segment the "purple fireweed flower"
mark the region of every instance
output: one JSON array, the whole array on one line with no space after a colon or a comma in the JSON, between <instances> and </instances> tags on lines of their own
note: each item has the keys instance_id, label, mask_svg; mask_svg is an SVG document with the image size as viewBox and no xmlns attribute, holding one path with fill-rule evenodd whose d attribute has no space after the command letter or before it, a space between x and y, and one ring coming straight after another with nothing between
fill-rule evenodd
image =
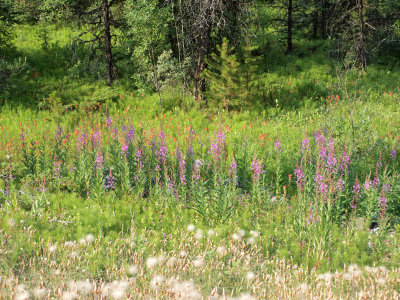
<instances>
[{"instance_id":1,"label":"purple fireweed flower","mask_svg":"<svg viewBox=\"0 0 400 300\"><path fill-rule=\"evenodd\" d=\"M113 122L112 121L109 115L108 117L107 115L106 120L106 124L109 128L111 126Z\"/></svg>"},{"instance_id":2,"label":"purple fireweed flower","mask_svg":"<svg viewBox=\"0 0 400 300\"><path fill-rule=\"evenodd\" d=\"M94 161L95 168L99 170L100 169L103 167L104 159L102 154L100 150L98 150L96 154L95 163Z\"/></svg>"},{"instance_id":3,"label":"purple fireweed flower","mask_svg":"<svg viewBox=\"0 0 400 300\"><path fill-rule=\"evenodd\" d=\"M178 161L180 177L180 182L182 185L186 185L186 178L185 173L186 175L186 165L182 155L180 149L177 149L180 151L178 152L177 150L177 157L179 153Z\"/></svg>"},{"instance_id":4,"label":"purple fireweed flower","mask_svg":"<svg viewBox=\"0 0 400 300\"><path fill-rule=\"evenodd\" d=\"M216 134L216 139L215 143L211 143L210 149L210 153L211 153L214 160L215 161L217 161L221 159L225 149L225 133L222 131L218 131Z\"/></svg>"},{"instance_id":5,"label":"purple fireweed flower","mask_svg":"<svg viewBox=\"0 0 400 300\"><path fill-rule=\"evenodd\" d=\"M128 151L128 145L125 143L123 143L121 149L121 154L125 157L127 155Z\"/></svg>"},{"instance_id":6,"label":"purple fireweed flower","mask_svg":"<svg viewBox=\"0 0 400 300\"><path fill-rule=\"evenodd\" d=\"M346 150L342 153L342 154L340 166L340 171L341 169L342 173L347 171L350 165L350 158L347 153Z\"/></svg>"},{"instance_id":7,"label":"purple fireweed flower","mask_svg":"<svg viewBox=\"0 0 400 300\"><path fill-rule=\"evenodd\" d=\"M374 185L375 190L379 190L380 181L378 172L376 172L375 175L373 182L373 187Z\"/></svg>"},{"instance_id":8,"label":"purple fireweed flower","mask_svg":"<svg viewBox=\"0 0 400 300\"><path fill-rule=\"evenodd\" d=\"M361 186L357 175L353 187L353 198L351 206L352 209L355 209L358 202L361 196Z\"/></svg>"},{"instance_id":9,"label":"purple fireweed flower","mask_svg":"<svg viewBox=\"0 0 400 300\"><path fill-rule=\"evenodd\" d=\"M381 215L385 212L388 206L387 204L387 200L386 195L390 190L390 184L386 184L384 185L383 185L381 190L378 207L381 209Z\"/></svg>"},{"instance_id":10,"label":"purple fireweed flower","mask_svg":"<svg viewBox=\"0 0 400 300\"><path fill-rule=\"evenodd\" d=\"M379 202L378 207L380 208L384 211L386 210L387 206L387 199L382 193L379 199Z\"/></svg>"},{"instance_id":11,"label":"purple fireweed flower","mask_svg":"<svg viewBox=\"0 0 400 300\"><path fill-rule=\"evenodd\" d=\"M301 166L300 166L294 170L294 174L296 179L297 188L301 191L302 190L305 183L305 176L303 171L303 167Z\"/></svg>"},{"instance_id":12,"label":"purple fireweed flower","mask_svg":"<svg viewBox=\"0 0 400 300\"><path fill-rule=\"evenodd\" d=\"M395 149L394 148L391 152L390 156L393 161L395 161L397 158L397 150Z\"/></svg>"},{"instance_id":13,"label":"purple fireweed flower","mask_svg":"<svg viewBox=\"0 0 400 300\"><path fill-rule=\"evenodd\" d=\"M274 150L278 152L282 151L281 150L281 144L278 136L277 135L274 145Z\"/></svg>"},{"instance_id":14,"label":"purple fireweed flower","mask_svg":"<svg viewBox=\"0 0 400 300\"><path fill-rule=\"evenodd\" d=\"M56 140L60 140L62 138L63 132L63 128L60 126L58 126L58 128L56 132L55 133L54 137Z\"/></svg>"},{"instance_id":15,"label":"purple fireweed flower","mask_svg":"<svg viewBox=\"0 0 400 300\"><path fill-rule=\"evenodd\" d=\"M87 141L87 136L86 132L85 132L78 136L78 137L76 149L78 151L83 150Z\"/></svg>"},{"instance_id":16,"label":"purple fireweed flower","mask_svg":"<svg viewBox=\"0 0 400 300\"><path fill-rule=\"evenodd\" d=\"M370 176L368 176L365 180L365 181L363 186L365 191L369 191L373 188L373 184L370 178Z\"/></svg>"},{"instance_id":17,"label":"purple fireweed flower","mask_svg":"<svg viewBox=\"0 0 400 300\"><path fill-rule=\"evenodd\" d=\"M46 180L44 177L42 187L40 188L40 192L45 193L47 191L46 184Z\"/></svg>"},{"instance_id":18,"label":"purple fireweed flower","mask_svg":"<svg viewBox=\"0 0 400 300\"><path fill-rule=\"evenodd\" d=\"M130 127L130 128L127 133L126 136L126 143L128 144L132 144L134 140L135 136L135 129L134 127Z\"/></svg>"},{"instance_id":19,"label":"purple fireweed flower","mask_svg":"<svg viewBox=\"0 0 400 300\"><path fill-rule=\"evenodd\" d=\"M254 182L258 182L260 178L262 173L264 173L263 168L263 167L259 162L258 160L254 160L251 165L251 168L250 168L253 174L253 180Z\"/></svg>"},{"instance_id":20,"label":"purple fireweed flower","mask_svg":"<svg viewBox=\"0 0 400 300\"><path fill-rule=\"evenodd\" d=\"M136 153L135 154L135 161L139 169L143 169L144 167L142 157L142 153L140 149L137 149Z\"/></svg>"},{"instance_id":21,"label":"purple fireweed flower","mask_svg":"<svg viewBox=\"0 0 400 300\"><path fill-rule=\"evenodd\" d=\"M383 166L381 158L381 154L379 157L379 159L376 166L376 172L378 173L381 167Z\"/></svg>"},{"instance_id":22,"label":"purple fireweed flower","mask_svg":"<svg viewBox=\"0 0 400 300\"><path fill-rule=\"evenodd\" d=\"M25 145L27 138L25 134L23 133L25 132L21 132L20 137L22 145Z\"/></svg>"},{"instance_id":23,"label":"purple fireweed flower","mask_svg":"<svg viewBox=\"0 0 400 300\"><path fill-rule=\"evenodd\" d=\"M319 150L319 160L324 160L326 156L327 152L326 154L325 139L325 137L316 132L312 133L315 135L317 146Z\"/></svg>"},{"instance_id":24,"label":"purple fireweed flower","mask_svg":"<svg viewBox=\"0 0 400 300\"><path fill-rule=\"evenodd\" d=\"M313 223L317 223L321 220L320 219L319 217L315 217L311 212L307 218L306 216L306 221L308 226L309 225Z\"/></svg>"},{"instance_id":25,"label":"purple fireweed flower","mask_svg":"<svg viewBox=\"0 0 400 300\"><path fill-rule=\"evenodd\" d=\"M334 140L332 139L331 138L328 142L328 152L327 161L325 167L331 174L335 174L337 170L336 166L337 164L337 160L335 156L334 144Z\"/></svg>"},{"instance_id":26,"label":"purple fireweed flower","mask_svg":"<svg viewBox=\"0 0 400 300\"><path fill-rule=\"evenodd\" d=\"M338 191L340 191L344 190L345 181L344 181L342 177L340 177L337 182L336 187Z\"/></svg>"},{"instance_id":27,"label":"purple fireweed flower","mask_svg":"<svg viewBox=\"0 0 400 300\"><path fill-rule=\"evenodd\" d=\"M326 198L328 193L328 186L326 182L327 180L325 177L325 176L318 172L315 177L314 181L316 189L317 194L324 198Z\"/></svg>"},{"instance_id":28,"label":"purple fireweed flower","mask_svg":"<svg viewBox=\"0 0 400 300\"><path fill-rule=\"evenodd\" d=\"M59 161L55 155L54 158L54 164L53 171L54 169L54 174L57 178L61 178L62 177L61 174L61 169L62 161Z\"/></svg>"},{"instance_id":29,"label":"purple fireweed flower","mask_svg":"<svg viewBox=\"0 0 400 300\"><path fill-rule=\"evenodd\" d=\"M104 186L107 190L115 190L115 179L113 175L112 176L112 171L110 170L109 174L106 178L106 182Z\"/></svg>"},{"instance_id":30,"label":"purple fireweed flower","mask_svg":"<svg viewBox=\"0 0 400 300\"><path fill-rule=\"evenodd\" d=\"M175 193L175 182L173 176L169 176L168 179L168 188L171 193Z\"/></svg>"},{"instance_id":31,"label":"purple fireweed flower","mask_svg":"<svg viewBox=\"0 0 400 300\"><path fill-rule=\"evenodd\" d=\"M230 173L233 177L236 176L237 170L237 164L235 160L234 159L230 165Z\"/></svg>"},{"instance_id":32,"label":"purple fireweed flower","mask_svg":"<svg viewBox=\"0 0 400 300\"><path fill-rule=\"evenodd\" d=\"M309 148L309 141L308 137L306 137L302 140L301 145L301 153L303 153L308 152Z\"/></svg>"},{"instance_id":33,"label":"purple fireweed flower","mask_svg":"<svg viewBox=\"0 0 400 300\"><path fill-rule=\"evenodd\" d=\"M102 135L100 131L95 131L92 135L91 139L93 146L94 149L98 149L101 145L101 137Z\"/></svg>"},{"instance_id":34,"label":"purple fireweed flower","mask_svg":"<svg viewBox=\"0 0 400 300\"><path fill-rule=\"evenodd\" d=\"M168 157L168 151L165 142L166 135L164 134L163 130L160 130L159 133L159 146L160 144L159 153L159 160L165 165L167 161Z\"/></svg>"},{"instance_id":35,"label":"purple fireweed flower","mask_svg":"<svg viewBox=\"0 0 400 300\"><path fill-rule=\"evenodd\" d=\"M229 172L233 181L236 186L237 184L237 175L236 177L237 171L237 164L235 160L234 159L230 165L230 168Z\"/></svg>"}]
</instances>

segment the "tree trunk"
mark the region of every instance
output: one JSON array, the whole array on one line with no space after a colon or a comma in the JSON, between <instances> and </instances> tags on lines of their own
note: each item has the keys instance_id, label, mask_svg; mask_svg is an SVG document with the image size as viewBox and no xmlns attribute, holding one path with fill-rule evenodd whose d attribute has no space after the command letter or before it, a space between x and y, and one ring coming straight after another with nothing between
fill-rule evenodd
<instances>
[{"instance_id":1,"label":"tree trunk","mask_svg":"<svg viewBox=\"0 0 400 300\"><path fill-rule=\"evenodd\" d=\"M312 38L315 39L317 38L318 34L319 17L318 8L319 10L319 5L318 0L314 0L314 10L312 20L313 24L312 33Z\"/></svg>"},{"instance_id":2,"label":"tree trunk","mask_svg":"<svg viewBox=\"0 0 400 300\"><path fill-rule=\"evenodd\" d=\"M113 72L114 66L112 52L111 40L110 25L110 16L108 0L103 0L102 5L103 24L104 26L104 49L106 58L107 70L107 85L111 86L114 80L114 76Z\"/></svg>"},{"instance_id":3,"label":"tree trunk","mask_svg":"<svg viewBox=\"0 0 400 300\"><path fill-rule=\"evenodd\" d=\"M194 75L194 97L197 102L201 102L203 98L203 93L206 87L204 78L203 77L203 72L206 66L205 57L209 52L210 43L211 35L211 28L208 24L204 33L205 34L198 39L200 39L198 44L197 59Z\"/></svg>"},{"instance_id":4,"label":"tree trunk","mask_svg":"<svg viewBox=\"0 0 400 300\"><path fill-rule=\"evenodd\" d=\"M364 8L363 4L363 0L358 0L357 6L358 5L359 25L359 41L357 47L358 47L357 51L358 61L359 64L362 69L365 69L367 65L366 58L365 38L364 25L364 11L363 13Z\"/></svg>"},{"instance_id":5,"label":"tree trunk","mask_svg":"<svg viewBox=\"0 0 400 300\"><path fill-rule=\"evenodd\" d=\"M321 35L322 39L326 39L327 37L327 0L321 0Z\"/></svg>"},{"instance_id":6,"label":"tree trunk","mask_svg":"<svg viewBox=\"0 0 400 300\"><path fill-rule=\"evenodd\" d=\"M199 103L202 99L202 93L204 92L205 88L205 84L204 79L202 75L204 68L205 65L204 56L200 51L198 54L194 75L194 88L193 92L194 98Z\"/></svg>"},{"instance_id":7,"label":"tree trunk","mask_svg":"<svg viewBox=\"0 0 400 300\"><path fill-rule=\"evenodd\" d=\"M292 39L293 21L293 15L292 17L293 11L293 0L288 0L288 9L287 28L287 54L291 53L293 49Z\"/></svg>"}]
</instances>

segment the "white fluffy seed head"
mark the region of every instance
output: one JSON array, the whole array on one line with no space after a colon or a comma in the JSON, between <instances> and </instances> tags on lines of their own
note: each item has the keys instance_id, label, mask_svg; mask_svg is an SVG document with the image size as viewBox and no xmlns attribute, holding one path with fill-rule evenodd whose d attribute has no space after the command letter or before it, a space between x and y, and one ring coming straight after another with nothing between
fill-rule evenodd
<instances>
[{"instance_id":1,"label":"white fluffy seed head","mask_svg":"<svg viewBox=\"0 0 400 300\"><path fill-rule=\"evenodd\" d=\"M165 280L164 277L160 275L157 275L153 277L150 283L150 286L151 288L156 290L160 288L163 284Z\"/></svg>"},{"instance_id":2,"label":"white fluffy seed head","mask_svg":"<svg viewBox=\"0 0 400 300\"><path fill-rule=\"evenodd\" d=\"M149 269L153 268L158 265L159 262L157 257L150 257L149 258L148 257L146 261L146 265Z\"/></svg>"},{"instance_id":3,"label":"white fluffy seed head","mask_svg":"<svg viewBox=\"0 0 400 300\"><path fill-rule=\"evenodd\" d=\"M255 242L255 238L253 237L251 237L247 239L247 243L250 244L254 244Z\"/></svg>"},{"instance_id":4,"label":"white fluffy seed head","mask_svg":"<svg viewBox=\"0 0 400 300\"><path fill-rule=\"evenodd\" d=\"M63 293L62 298L64 300L72 300L77 299L78 295L76 292L67 291Z\"/></svg>"},{"instance_id":5,"label":"white fluffy seed head","mask_svg":"<svg viewBox=\"0 0 400 300\"><path fill-rule=\"evenodd\" d=\"M248 273L247 271L246 278L249 282L250 281L254 280L256 277L255 273L251 271L249 271Z\"/></svg>"},{"instance_id":6,"label":"white fluffy seed head","mask_svg":"<svg viewBox=\"0 0 400 300\"><path fill-rule=\"evenodd\" d=\"M208 231L208 236L211 237L215 236L216 232L214 231L216 230L210 229Z\"/></svg>"},{"instance_id":7,"label":"white fluffy seed head","mask_svg":"<svg viewBox=\"0 0 400 300\"><path fill-rule=\"evenodd\" d=\"M241 237L239 234L235 233L232 235L232 239L238 241L242 238Z\"/></svg>"},{"instance_id":8,"label":"white fluffy seed head","mask_svg":"<svg viewBox=\"0 0 400 300\"><path fill-rule=\"evenodd\" d=\"M52 253L56 252L57 248L57 245L53 244L55 245L51 245L49 248L49 252Z\"/></svg>"},{"instance_id":9,"label":"white fluffy seed head","mask_svg":"<svg viewBox=\"0 0 400 300\"><path fill-rule=\"evenodd\" d=\"M189 224L187 227L187 231L189 232L193 232L195 230L195 226L193 224Z\"/></svg>"},{"instance_id":10,"label":"white fluffy seed head","mask_svg":"<svg viewBox=\"0 0 400 300\"><path fill-rule=\"evenodd\" d=\"M35 298L37 298L41 299L45 297L47 292L46 288L37 287L33 290L33 294Z\"/></svg>"},{"instance_id":11,"label":"white fluffy seed head","mask_svg":"<svg viewBox=\"0 0 400 300\"><path fill-rule=\"evenodd\" d=\"M385 286L386 284L386 279L384 278L378 278L377 280L377 284L381 286Z\"/></svg>"},{"instance_id":12,"label":"white fluffy seed head","mask_svg":"<svg viewBox=\"0 0 400 300\"><path fill-rule=\"evenodd\" d=\"M187 252L185 250L181 250L183 251L180 251L179 255L182 259L183 258L187 256Z\"/></svg>"},{"instance_id":13,"label":"white fluffy seed head","mask_svg":"<svg viewBox=\"0 0 400 300\"><path fill-rule=\"evenodd\" d=\"M226 248L224 246L221 246L217 247L216 251L219 255L224 256L227 252Z\"/></svg>"},{"instance_id":14,"label":"white fluffy seed head","mask_svg":"<svg viewBox=\"0 0 400 300\"><path fill-rule=\"evenodd\" d=\"M136 265L132 265L128 267L128 273L133 276L137 274L139 270L138 266Z\"/></svg>"},{"instance_id":15,"label":"white fluffy seed head","mask_svg":"<svg viewBox=\"0 0 400 300\"><path fill-rule=\"evenodd\" d=\"M202 239L203 237L203 233L201 229L197 229L195 234L195 238L198 240Z\"/></svg>"},{"instance_id":16,"label":"white fluffy seed head","mask_svg":"<svg viewBox=\"0 0 400 300\"><path fill-rule=\"evenodd\" d=\"M95 238L93 234L87 234L85 237L86 242L91 243L95 240Z\"/></svg>"},{"instance_id":17,"label":"white fluffy seed head","mask_svg":"<svg viewBox=\"0 0 400 300\"><path fill-rule=\"evenodd\" d=\"M198 267L202 267L204 264L204 259L200 258L199 258L195 260L194 259L193 264L194 266L200 268Z\"/></svg>"},{"instance_id":18,"label":"white fluffy seed head","mask_svg":"<svg viewBox=\"0 0 400 300\"><path fill-rule=\"evenodd\" d=\"M252 230L251 229L250 234L253 238L256 238L260 236L260 232Z\"/></svg>"}]
</instances>

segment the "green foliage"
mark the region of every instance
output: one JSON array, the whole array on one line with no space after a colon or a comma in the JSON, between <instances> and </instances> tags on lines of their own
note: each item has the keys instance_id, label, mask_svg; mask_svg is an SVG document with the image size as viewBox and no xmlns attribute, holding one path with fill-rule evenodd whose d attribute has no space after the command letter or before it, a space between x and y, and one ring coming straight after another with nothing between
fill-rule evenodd
<instances>
[{"instance_id":1,"label":"green foliage","mask_svg":"<svg viewBox=\"0 0 400 300\"><path fill-rule=\"evenodd\" d=\"M223 39L222 44L217 46L218 54L212 54L210 58L207 62L208 66L204 73L208 86L207 95L208 101L210 106L220 109L233 110L244 109L254 104L257 91L257 58L252 56L252 51L256 48L251 46L249 42L241 49L241 59L238 59L237 55L233 53L233 47L229 47L229 43L227 39Z\"/></svg>"}]
</instances>

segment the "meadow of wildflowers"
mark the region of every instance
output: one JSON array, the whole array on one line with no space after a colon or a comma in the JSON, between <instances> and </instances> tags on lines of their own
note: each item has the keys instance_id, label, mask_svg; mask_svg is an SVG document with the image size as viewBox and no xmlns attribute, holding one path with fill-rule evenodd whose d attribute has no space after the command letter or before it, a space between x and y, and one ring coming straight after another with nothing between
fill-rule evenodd
<instances>
[{"instance_id":1,"label":"meadow of wildflowers","mask_svg":"<svg viewBox=\"0 0 400 300\"><path fill-rule=\"evenodd\" d=\"M112 108L82 113L77 109L56 118L46 110L29 118L17 109L16 116L11 115L12 108L4 108L1 114L0 195L0 297L23 299L59 298L74 299L175 298L180 299L333 298L397 298L400 279L398 267L400 198L398 149L400 129L397 123L399 98L392 98L388 105L374 108L361 101L355 104L351 117L346 116L347 104L335 103L321 106L310 119L300 114L287 112L287 119L235 112L215 116L200 112L142 112L138 105L127 102ZM391 118L383 117L389 110Z\"/></svg>"}]
</instances>

